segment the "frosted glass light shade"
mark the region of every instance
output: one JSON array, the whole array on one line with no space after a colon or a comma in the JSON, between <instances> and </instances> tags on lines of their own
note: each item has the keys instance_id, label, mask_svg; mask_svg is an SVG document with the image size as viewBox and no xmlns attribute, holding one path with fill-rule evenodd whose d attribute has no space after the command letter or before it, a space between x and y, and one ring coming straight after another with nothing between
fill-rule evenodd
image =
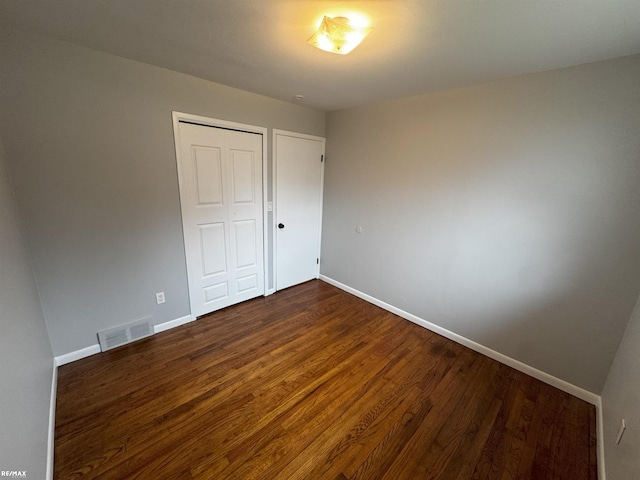
<instances>
[{"instance_id":1,"label":"frosted glass light shade","mask_svg":"<svg viewBox=\"0 0 640 480\"><path fill-rule=\"evenodd\" d=\"M338 17L332 18L325 16L319 28L315 33L307 42L322 50L333 53L342 54L347 54L357 47L372 29L368 28L351 26L348 19L344 17Z\"/></svg>"}]
</instances>

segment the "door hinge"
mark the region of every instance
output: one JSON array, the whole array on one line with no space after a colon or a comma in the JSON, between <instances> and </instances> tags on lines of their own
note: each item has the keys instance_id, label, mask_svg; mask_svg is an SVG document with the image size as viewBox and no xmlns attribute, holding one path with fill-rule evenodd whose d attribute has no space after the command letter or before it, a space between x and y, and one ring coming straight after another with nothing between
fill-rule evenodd
<instances>
[{"instance_id":1,"label":"door hinge","mask_svg":"<svg viewBox=\"0 0 640 480\"><path fill-rule=\"evenodd\" d=\"M325 161L324 160L324 155L321 155L321 162Z\"/></svg>"},{"instance_id":2,"label":"door hinge","mask_svg":"<svg viewBox=\"0 0 640 480\"><path fill-rule=\"evenodd\" d=\"M317 264L319 264L319 258L317 258Z\"/></svg>"}]
</instances>

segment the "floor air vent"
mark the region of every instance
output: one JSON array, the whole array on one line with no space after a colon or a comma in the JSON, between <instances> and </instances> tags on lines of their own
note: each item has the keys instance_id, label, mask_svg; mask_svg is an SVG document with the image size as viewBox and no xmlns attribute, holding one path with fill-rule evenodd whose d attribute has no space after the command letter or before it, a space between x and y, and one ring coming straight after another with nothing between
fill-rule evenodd
<instances>
[{"instance_id":1,"label":"floor air vent","mask_svg":"<svg viewBox=\"0 0 640 480\"><path fill-rule=\"evenodd\" d=\"M98 336L102 352L152 335L154 331L151 317L128 324L98 332Z\"/></svg>"}]
</instances>

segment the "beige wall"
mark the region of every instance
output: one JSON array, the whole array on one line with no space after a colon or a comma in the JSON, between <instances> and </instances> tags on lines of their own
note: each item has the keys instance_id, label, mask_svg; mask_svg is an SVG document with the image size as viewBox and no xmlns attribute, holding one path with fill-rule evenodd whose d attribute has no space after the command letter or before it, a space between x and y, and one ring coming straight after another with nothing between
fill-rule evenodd
<instances>
[{"instance_id":1,"label":"beige wall","mask_svg":"<svg viewBox=\"0 0 640 480\"><path fill-rule=\"evenodd\" d=\"M640 298L626 330L607 379L602 395L604 426L604 434L607 480L627 480L640 478L640 384L638 372L640 371ZM615 443L622 418L625 419L627 427L619 445Z\"/></svg>"},{"instance_id":2,"label":"beige wall","mask_svg":"<svg viewBox=\"0 0 640 480\"><path fill-rule=\"evenodd\" d=\"M599 394L640 289L640 56L636 56L504 80L472 87L391 101L328 113L321 273L433 323L592 392Z\"/></svg>"},{"instance_id":3,"label":"beige wall","mask_svg":"<svg viewBox=\"0 0 640 480\"><path fill-rule=\"evenodd\" d=\"M60 355L98 343L95 332L152 315L156 324L187 316L189 309L171 111L178 111L266 127L281 129L324 136L325 113L227 87L182 74L30 34L4 31L0 35L0 103L0 126L16 186L18 205L23 215L54 353ZM155 305L155 292L165 291L166 304Z\"/></svg>"},{"instance_id":4,"label":"beige wall","mask_svg":"<svg viewBox=\"0 0 640 480\"><path fill-rule=\"evenodd\" d=\"M47 465L47 445L53 365L53 357L33 275L13 196L13 189L6 170L4 151L0 143L0 395L0 469L26 471L28 478L44 479Z\"/></svg>"}]
</instances>

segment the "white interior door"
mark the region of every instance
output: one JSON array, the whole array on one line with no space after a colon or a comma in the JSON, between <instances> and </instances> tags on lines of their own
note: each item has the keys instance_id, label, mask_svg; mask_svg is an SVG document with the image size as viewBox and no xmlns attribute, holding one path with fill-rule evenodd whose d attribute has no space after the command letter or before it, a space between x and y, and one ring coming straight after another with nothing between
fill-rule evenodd
<instances>
[{"instance_id":1,"label":"white interior door","mask_svg":"<svg viewBox=\"0 0 640 480\"><path fill-rule=\"evenodd\" d=\"M319 273L322 203L324 139L322 138L277 131L274 136L276 181L275 191L276 213L276 289L280 290L318 277Z\"/></svg>"},{"instance_id":2,"label":"white interior door","mask_svg":"<svg viewBox=\"0 0 640 480\"><path fill-rule=\"evenodd\" d=\"M178 128L177 150L184 237L192 315L199 316L230 305L264 294L262 182L262 135L226 129L180 122Z\"/></svg>"}]
</instances>

